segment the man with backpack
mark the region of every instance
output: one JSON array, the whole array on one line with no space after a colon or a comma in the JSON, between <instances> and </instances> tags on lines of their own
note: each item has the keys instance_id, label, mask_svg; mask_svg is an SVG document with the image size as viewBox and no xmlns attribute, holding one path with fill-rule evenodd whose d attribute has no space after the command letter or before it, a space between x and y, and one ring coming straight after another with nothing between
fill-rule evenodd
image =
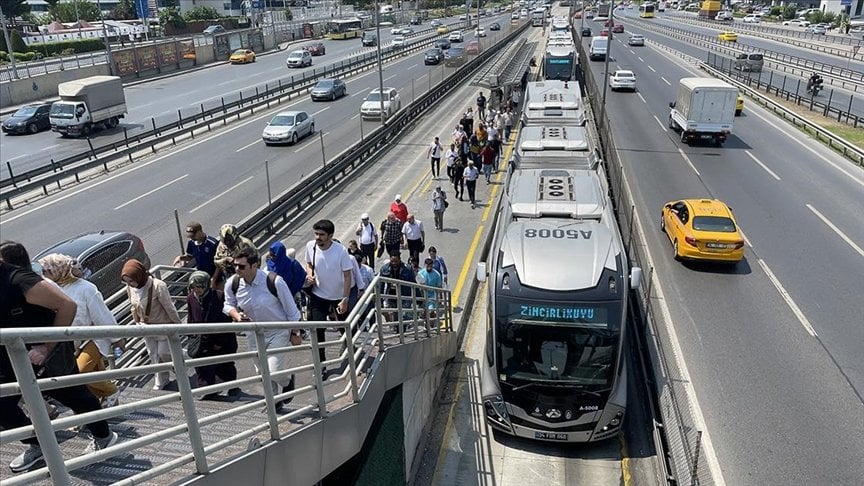
<instances>
[{"instance_id":1,"label":"man with backpack","mask_svg":"<svg viewBox=\"0 0 864 486\"><path fill-rule=\"evenodd\" d=\"M285 280L273 272L266 272L260 269L260 258L256 249L247 247L241 250L232 260L236 273L226 281L224 312L236 322L260 322L301 321L301 316L293 296ZM268 356L267 360L272 379L271 384L274 394L283 393L295 390L295 377L272 377L273 374L289 368L286 354L281 354ZM266 349L287 347L292 344L300 344L299 334L292 335L292 330L283 329L264 331ZM277 402L276 411L281 413L286 405L292 401L293 397ZM248 345L250 350L257 350L257 341L254 334L249 334Z\"/></svg>"}]
</instances>

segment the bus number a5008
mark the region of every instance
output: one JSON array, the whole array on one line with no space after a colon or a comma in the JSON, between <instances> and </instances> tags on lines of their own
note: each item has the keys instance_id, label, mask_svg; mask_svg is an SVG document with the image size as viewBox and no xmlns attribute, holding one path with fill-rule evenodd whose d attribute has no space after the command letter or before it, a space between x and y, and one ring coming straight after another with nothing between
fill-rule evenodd
<instances>
[{"instance_id":1,"label":"bus number a5008","mask_svg":"<svg viewBox=\"0 0 864 486\"><path fill-rule=\"evenodd\" d=\"M568 239L578 239L580 236L584 239L590 239L592 232L572 229L567 230L561 229L547 229L549 228L538 229L526 228L524 231L524 238L545 238Z\"/></svg>"}]
</instances>

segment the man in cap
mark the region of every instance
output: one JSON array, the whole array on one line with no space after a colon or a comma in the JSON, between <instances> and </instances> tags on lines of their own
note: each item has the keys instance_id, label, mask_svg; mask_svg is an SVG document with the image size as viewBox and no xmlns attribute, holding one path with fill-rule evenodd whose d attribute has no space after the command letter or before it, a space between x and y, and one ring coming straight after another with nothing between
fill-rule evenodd
<instances>
[{"instance_id":1,"label":"man in cap","mask_svg":"<svg viewBox=\"0 0 864 486\"><path fill-rule=\"evenodd\" d=\"M406 204L402 200L402 194L397 194L394 200L390 206L390 210L403 225L407 221L408 217L408 209Z\"/></svg>"},{"instance_id":2,"label":"man in cap","mask_svg":"<svg viewBox=\"0 0 864 486\"><path fill-rule=\"evenodd\" d=\"M370 267L374 269L375 252L379 242L377 231L373 224L371 224L368 213L361 214L361 221L358 225L355 234L358 238L361 253L367 260Z\"/></svg>"},{"instance_id":3,"label":"man in cap","mask_svg":"<svg viewBox=\"0 0 864 486\"><path fill-rule=\"evenodd\" d=\"M176 257L174 261L174 266L194 265L197 270L206 272L210 275L214 275L216 268L214 261L215 255L219 241L215 237L207 235L203 230L201 223L196 221L192 221L186 224L186 235L188 239L184 254Z\"/></svg>"}]
</instances>

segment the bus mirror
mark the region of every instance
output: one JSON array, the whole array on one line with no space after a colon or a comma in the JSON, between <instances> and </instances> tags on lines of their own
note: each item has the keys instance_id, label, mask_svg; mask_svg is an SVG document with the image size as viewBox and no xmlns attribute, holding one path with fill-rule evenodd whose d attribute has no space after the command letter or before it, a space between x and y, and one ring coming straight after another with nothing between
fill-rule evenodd
<instances>
[{"instance_id":1,"label":"bus mirror","mask_svg":"<svg viewBox=\"0 0 864 486\"><path fill-rule=\"evenodd\" d=\"M630 275L630 288L635 290L640 288L641 284L642 271L641 267L632 267Z\"/></svg>"},{"instance_id":2,"label":"bus mirror","mask_svg":"<svg viewBox=\"0 0 864 486\"><path fill-rule=\"evenodd\" d=\"M476 277L477 281L481 282L485 282L487 278L487 273L486 262L478 262L476 272Z\"/></svg>"},{"instance_id":3,"label":"bus mirror","mask_svg":"<svg viewBox=\"0 0 864 486\"><path fill-rule=\"evenodd\" d=\"M671 108L675 108L676 104L677 103L673 101L669 103L669 107Z\"/></svg>"}]
</instances>

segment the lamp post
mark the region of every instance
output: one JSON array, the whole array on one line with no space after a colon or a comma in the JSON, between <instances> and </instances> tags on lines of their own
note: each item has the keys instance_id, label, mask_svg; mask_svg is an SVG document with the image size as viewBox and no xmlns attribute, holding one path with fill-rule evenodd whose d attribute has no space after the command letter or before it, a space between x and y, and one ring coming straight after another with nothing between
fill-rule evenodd
<instances>
[{"instance_id":1,"label":"lamp post","mask_svg":"<svg viewBox=\"0 0 864 486\"><path fill-rule=\"evenodd\" d=\"M611 48L613 40L612 26L614 25L614 13L615 5L614 0L612 0L610 5L609 16L607 23L608 31L608 37L604 65L604 76L602 98L600 119L601 127L605 124L606 98L609 80L608 71L609 73L609 62L611 55Z\"/></svg>"},{"instance_id":2,"label":"lamp post","mask_svg":"<svg viewBox=\"0 0 864 486\"><path fill-rule=\"evenodd\" d=\"M103 36L105 40L106 49L107 63L109 70L109 75L114 75L114 71L112 53L110 41L108 34L102 9L100 0L97 0L97 7L99 11L100 20L102 25ZM76 12L77 10L77 1L76 3ZM80 20L79 25L80 27Z\"/></svg>"},{"instance_id":3,"label":"lamp post","mask_svg":"<svg viewBox=\"0 0 864 486\"><path fill-rule=\"evenodd\" d=\"M11 74L10 72L11 79L19 79L17 72L16 63L13 50L11 41L8 32L6 24L6 19L3 13L2 8L0 8L0 27L2 27L2 30L5 41L8 48L8 58L11 64Z\"/></svg>"},{"instance_id":4,"label":"lamp post","mask_svg":"<svg viewBox=\"0 0 864 486\"><path fill-rule=\"evenodd\" d=\"M379 104L381 125L384 126L386 122L386 117L384 107L384 93L383 72L381 50L381 45L382 41L380 27L380 8L377 0L375 0L374 6L375 10L376 35L377 39L376 46L379 84Z\"/></svg>"}]
</instances>

